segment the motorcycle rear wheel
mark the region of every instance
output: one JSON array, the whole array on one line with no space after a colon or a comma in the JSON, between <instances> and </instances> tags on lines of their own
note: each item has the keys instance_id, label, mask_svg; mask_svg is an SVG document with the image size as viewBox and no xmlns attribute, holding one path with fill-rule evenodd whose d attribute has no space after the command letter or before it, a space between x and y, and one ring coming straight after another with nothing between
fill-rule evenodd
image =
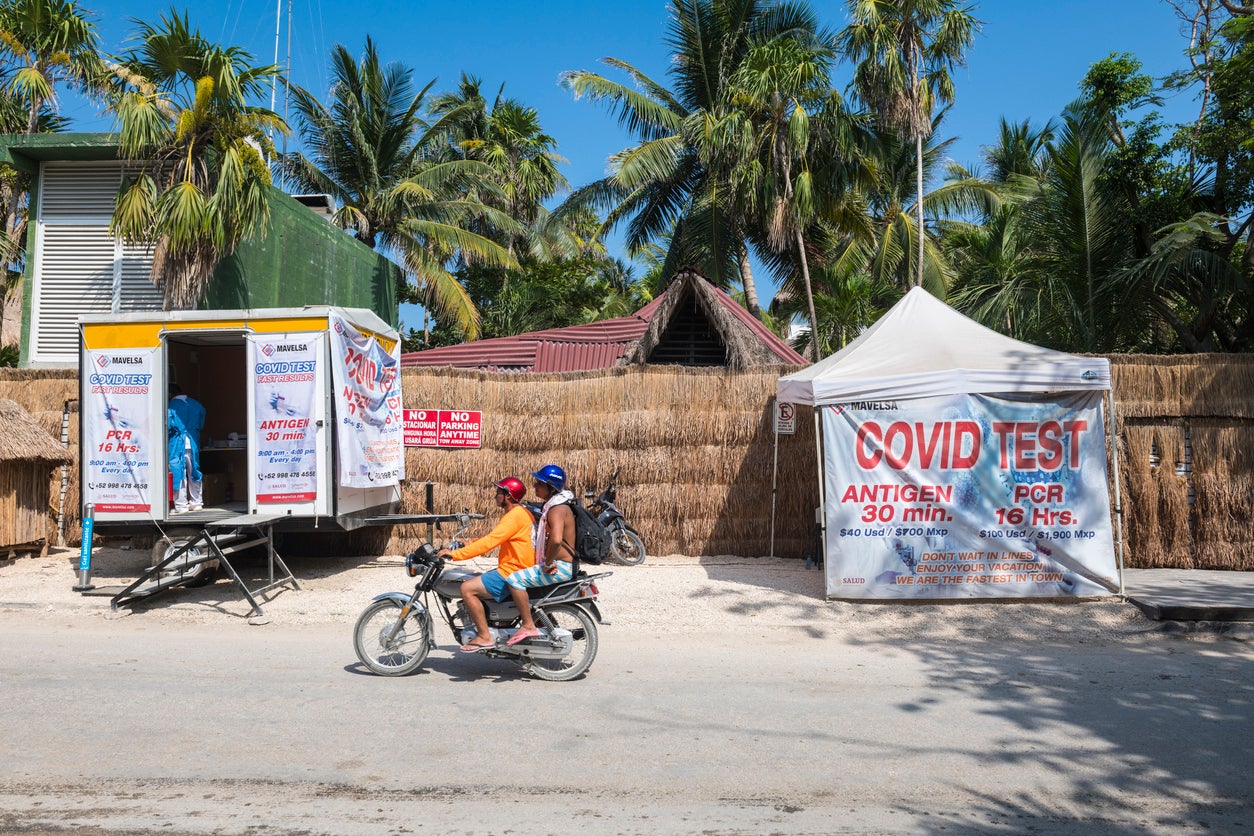
<instances>
[{"instance_id":1,"label":"motorcycle rear wheel","mask_svg":"<svg viewBox=\"0 0 1254 836\"><path fill-rule=\"evenodd\" d=\"M573 636L573 645L570 653L561 658L531 658L528 668L529 672L539 678L550 681L567 681L583 675L590 667L595 658L599 645L599 640L595 621L583 608L572 605L555 605L536 612L536 621L539 626L549 629L554 627L569 630Z\"/></svg>"},{"instance_id":2,"label":"motorcycle rear wheel","mask_svg":"<svg viewBox=\"0 0 1254 836\"><path fill-rule=\"evenodd\" d=\"M638 565L644 561L646 556L646 550L642 538L634 532L624 527L618 527L611 532L611 552L615 560L624 565Z\"/></svg>"},{"instance_id":3,"label":"motorcycle rear wheel","mask_svg":"<svg viewBox=\"0 0 1254 836\"><path fill-rule=\"evenodd\" d=\"M385 599L371 603L362 613L354 627L354 649L359 660L371 671L381 676L402 676L417 670L425 660L430 648L430 621L426 613L415 609L411 611L391 641L387 641L387 635L400 616L401 604L393 599Z\"/></svg>"}]
</instances>

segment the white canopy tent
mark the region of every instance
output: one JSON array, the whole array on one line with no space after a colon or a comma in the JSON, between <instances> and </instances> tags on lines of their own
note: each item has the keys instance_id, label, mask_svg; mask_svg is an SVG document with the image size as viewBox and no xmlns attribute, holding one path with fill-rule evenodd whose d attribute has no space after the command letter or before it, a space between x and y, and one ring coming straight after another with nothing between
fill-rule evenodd
<instances>
[{"instance_id":1,"label":"white canopy tent","mask_svg":"<svg viewBox=\"0 0 1254 836\"><path fill-rule=\"evenodd\" d=\"M1034 393L1106 392L1106 438L1113 436L1110 363L1106 358L1080 356L1047 349L1006 337L962 315L921 288L913 288L893 308L844 349L804 369L778 379L777 400L813 407L819 452L819 483L825 553L829 536L824 472L825 454L820 412L827 405L872 409L917 399L965 395L1022 397ZM1119 507L1118 457L1114 457L1115 508ZM1122 532L1119 528L1119 584L1122 589Z\"/></svg>"},{"instance_id":2,"label":"white canopy tent","mask_svg":"<svg viewBox=\"0 0 1254 836\"><path fill-rule=\"evenodd\" d=\"M853 401L912 398L951 394L1107 390L1111 389L1109 361L1103 358L1078 356L1047 349L1006 337L962 315L917 286L860 336L842 350L798 372L780 378L777 387L778 400L812 406Z\"/></svg>"}]
</instances>

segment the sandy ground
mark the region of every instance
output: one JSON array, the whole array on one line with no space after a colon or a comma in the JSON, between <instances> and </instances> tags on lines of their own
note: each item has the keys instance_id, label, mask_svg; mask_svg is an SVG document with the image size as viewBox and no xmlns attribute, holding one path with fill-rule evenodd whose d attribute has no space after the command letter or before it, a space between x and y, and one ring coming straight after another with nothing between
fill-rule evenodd
<instances>
[{"instance_id":1,"label":"sandy ground","mask_svg":"<svg viewBox=\"0 0 1254 836\"><path fill-rule=\"evenodd\" d=\"M668 556L651 556L639 567L604 565L597 570L614 573L599 584L605 617L619 630L687 630L802 628L837 637L872 631L905 639L942 639L975 636L997 640L1049 635L1059 640L1107 640L1156 632L1162 625L1145 618L1132 605L1116 600L920 604L825 601L822 570L808 569L794 559ZM33 617L75 615L97 618L129 617L183 623L249 624L249 606L241 594L225 579L199 589L178 588L133 607L111 612L108 597L89 597L73 591L79 562L78 550L54 549L46 557L22 558L0 568L0 610L29 610ZM301 589L281 588L262 596L265 622L272 626L352 623L366 604L380 592L413 589L399 555L371 557L286 557ZM93 552L92 582L100 587L131 583L150 561L148 551L114 543ZM257 559L235 562L253 589L262 585L266 569ZM477 559L478 568L492 568L491 560Z\"/></svg>"}]
</instances>

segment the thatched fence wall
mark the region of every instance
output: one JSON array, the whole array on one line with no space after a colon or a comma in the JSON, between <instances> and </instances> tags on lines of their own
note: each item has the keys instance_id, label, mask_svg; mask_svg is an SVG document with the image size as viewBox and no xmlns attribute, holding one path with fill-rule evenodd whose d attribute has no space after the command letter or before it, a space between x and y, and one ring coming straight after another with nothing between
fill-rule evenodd
<instances>
[{"instance_id":1,"label":"thatched fence wall","mask_svg":"<svg viewBox=\"0 0 1254 836\"><path fill-rule=\"evenodd\" d=\"M491 508L490 482L553 461L568 469L577 490L599 490L616 468L620 471L619 505L642 533L652 553L765 555L769 552L772 460L771 404L781 367L737 372L660 367L556 375L530 375L439 369L405 369L403 383L407 408L482 410L484 447L474 450L408 449L405 510L422 511L425 481L433 481L437 509ZM1129 566L1254 569L1254 356L1236 355L1112 357ZM812 551L817 482L812 424L802 412L796 435L780 437L775 552L800 559ZM64 409L70 403L70 453L77 455L77 375L72 371L0 370L0 395L18 402L57 439ZM63 532L69 545L78 541L78 470L70 468ZM414 545L422 530L397 527L389 540L371 538L377 549L395 553ZM55 542L55 508L50 513L49 542ZM59 475L54 475L53 501L60 496Z\"/></svg>"},{"instance_id":2,"label":"thatched fence wall","mask_svg":"<svg viewBox=\"0 0 1254 836\"><path fill-rule=\"evenodd\" d=\"M1112 372L1120 437L1125 529L1131 566L1254 570L1254 355L1184 355L1180 356L1127 356L1112 358Z\"/></svg>"},{"instance_id":3,"label":"thatched fence wall","mask_svg":"<svg viewBox=\"0 0 1254 836\"><path fill-rule=\"evenodd\" d=\"M619 368L611 371L541 375L442 369L405 369L402 385L407 408L482 410L484 447L476 450L408 448L406 506L415 509L422 505L421 482L434 481L437 508L491 508L492 482L511 473L529 481L526 473L552 461L566 469L576 492L599 491L616 470L620 471L618 504L653 553L767 555L770 550L771 484L774 448L771 405L778 377L790 367L762 367L740 372L655 366ZM796 435L780 437L775 554L804 557L814 549L813 511L818 493L812 424L801 421ZM399 550L413 543L416 531L400 530L388 548Z\"/></svg>"}]
</instances>

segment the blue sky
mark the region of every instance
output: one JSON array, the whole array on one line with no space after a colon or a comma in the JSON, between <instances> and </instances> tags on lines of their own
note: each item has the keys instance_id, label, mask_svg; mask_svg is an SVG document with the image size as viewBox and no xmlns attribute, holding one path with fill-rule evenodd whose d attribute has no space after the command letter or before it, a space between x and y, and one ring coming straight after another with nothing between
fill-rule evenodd
<instances>
[{"instance_id":1,"label":"blue sky","mask_svg":"<svg viewBox=\"0 0 1254 836\"><path fill-rule=\"evenodd\" d=\"M357 53L368 34L374 37L385 60L399 60L414 68L418 85L437 78L434 90L452 89L463 70L483 78L485 91L494 91L504 82L506 94L538 109L546 131L557 139L567 179L576 187L604 175L606 157L629 143L629 138L602 108L574 98L557 80L564 69L599 69L598 60L607 55L627 60L657 80L665 81L668 59L663 41L667 16L665 0L619 0L615 2L559 2L555 0L446 2L291 0L293 82L323 94L327 86L327 54L337 41ZM964 164L978 163L980 147L994 141L999 117L1044 123L1077 96L1077 84L1090 64L1112 52L1134 52L1156 78L1182 67L1185 42L1171 8L1161 0L1048 0L984 0L975 12L985 24L965 67L956 71L957 100L945 125L945 134L957 137L951 156ZM265 0L196 0L186 5L192 23L210 38L244 46L265 61L273 60L276 4ZM80 0L95 13L105 49L118 50L133 29L132 18L154 20L172 6L156 0ZM79 130L107 130L112 122L66 97L64 108ZM844 2L813 2L826 24L834 29L844 25ZM1164 108L1170 120L1192 119L1197 103L1178 96ZM283 0L285 20L279 61L285 60L287 0Z\"/></svg>"}]
</instances>

